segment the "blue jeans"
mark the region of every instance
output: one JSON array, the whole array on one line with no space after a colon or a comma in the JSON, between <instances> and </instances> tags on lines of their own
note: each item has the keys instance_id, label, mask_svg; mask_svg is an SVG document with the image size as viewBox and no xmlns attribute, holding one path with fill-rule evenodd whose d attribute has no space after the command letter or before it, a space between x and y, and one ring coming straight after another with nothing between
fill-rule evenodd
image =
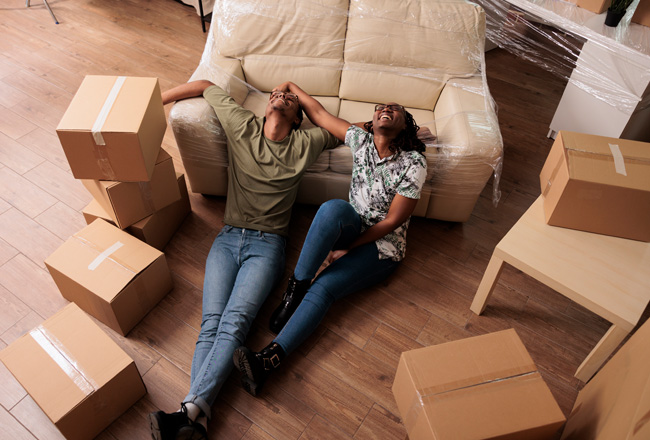
<instances>
[{"instance_id":1,"label":"blue jeans","mask_svg":"<svg viewBox=\"0 0 650 440\"><path fill-rule=\"evenodd\" d=\"M274 341L280 345L286 354L291 353L316 329L329 308L336 300L380 282L387 278L397 267L399 263L390 259L380 259L375 243L371 242L353 249L323 270L312 284L296 311ZM361 233L361 220L351 204L342 200L330 200L320 207L311 225L293 275L298 280L312 279L331 249L346 249Z\"/></svg>"},{"instance_id":2,"label":"blue jeans","mask_svg":"<svg viewBox=\"0 0 650 440\"><path fill-rule=\"evenodd\" d=\"M203 291L202 322L192 362L190 390L183 403L192 402L199 406L208 419L211 414L210 409L221 387L228 377L233 367L232 357L235 349L243 344L252 323L261 306L284 272L286 239L279 235L253 230L237 228L226 225L220 232L214 242L207 258Z\"/></svg>"}]
</instances>

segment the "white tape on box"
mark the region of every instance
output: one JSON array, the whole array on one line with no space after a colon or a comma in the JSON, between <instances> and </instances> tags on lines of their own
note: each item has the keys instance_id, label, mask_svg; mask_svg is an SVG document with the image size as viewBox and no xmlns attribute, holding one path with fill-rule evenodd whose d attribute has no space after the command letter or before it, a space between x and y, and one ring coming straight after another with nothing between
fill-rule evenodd
<instances>
[{"instance_id":1,"label":"white tape on box","mask_svg":"<svg viewBox=\"0 0 650 440\"><path fill-rule=\"evenodd\" d=\"M619 145L615 144L608 144L612 154L614 161L615 169L617 173L622 175L627 176L626 169L623 156L620 150Z\"/></svg>"},{"instance_id":2,"label":"white tape on box","mask_svg":"<svg viewBox=\"0 0 650 440\"><path fill-rule=\"evenodd\" d=\"M119 76L114 84L101 109L92 128L92 133L94 140L97 145L106 145L101 132L101 131L111 109L114 104L122 86L124 84L126 77L124 76Z\"/></svg>"},{"instance_id":3,"label":"white tape on box","mask_svg":"<svg viewBox=\"0 0 650 440\"><path fill-rule=\"evenodd\" d=\"M96 390L98 386L91 377L84 373L81 367L73 356L69 353L64 345L54 335L41 325L30 331L30 335L39 345L85 395L89 395Z\"/></svg>"},{"instance_id":4,"label":"white tape on box","mask_svg":"<svg viewBox=\"0 0 650 440\"><path fill-rule=\"evenodd\" d=\"M117 241L111 246L102 252L89 264L88 269L92 271L96 269L105 259L109 258L111 254L112 254L116 251L123 246L123 242Z\"/></svg>"}]
</instances>

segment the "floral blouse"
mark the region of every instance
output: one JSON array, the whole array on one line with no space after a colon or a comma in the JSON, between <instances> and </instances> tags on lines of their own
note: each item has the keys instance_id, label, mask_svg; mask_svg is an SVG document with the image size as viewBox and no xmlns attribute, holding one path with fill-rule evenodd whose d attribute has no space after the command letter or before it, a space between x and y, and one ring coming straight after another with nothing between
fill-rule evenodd
<instances>
[{"instance_id":1,"label":"floral blouse","mask_svg":"<svg viewBox=\"0 0 650 440\"><path fill-rule=\"evenodd\" d=\"M374 136L357 126L352 125L347 131L345 142L352 150L353 158L353 165L351 185L349 195L350 202L362 220L364 230L385 219L394 196L398 194L411 199L419 199L426 175L427 165L423 155L415 151L401 151L381 160L374 145ZM393 231L375 242L377 247L380 259L390 258L396 261L401 261L405 257L406 239L406 234L410 218Z\"/></svg>"}]
</instances>

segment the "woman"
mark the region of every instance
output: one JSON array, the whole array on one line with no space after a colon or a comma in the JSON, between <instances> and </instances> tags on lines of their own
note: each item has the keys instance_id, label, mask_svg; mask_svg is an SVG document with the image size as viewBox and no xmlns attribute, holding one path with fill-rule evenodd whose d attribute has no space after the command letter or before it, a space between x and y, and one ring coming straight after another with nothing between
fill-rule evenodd
<instances>
[{"instance_id":1,"label":"woman","mask_svg":"<svg viewBox=\"0 0 650 440\"><path fill-rule=\"evenodd\" d=\"M269 374L314 331L334 301L384 280L395 270L405 253L405 239L410 217L418 201L426 174L425 146L418 137L418 127L410 114L401 105L394 103L376 105L372 120L364 124L364 129L328 113L320 103L289 81L274 90L297 96L307 115L314 124L327 130L350 147L353 154L353 169L349 201L331 200L321 205L310 227L297 264L281 303L271 317L271 330L278 335L266 348L256 353L243 346L236 349L233 358L236 367L243 373L242 384L249 394L257 395ZM328 266L314 279L324 261Z\"/></svg>"}]
</instances>

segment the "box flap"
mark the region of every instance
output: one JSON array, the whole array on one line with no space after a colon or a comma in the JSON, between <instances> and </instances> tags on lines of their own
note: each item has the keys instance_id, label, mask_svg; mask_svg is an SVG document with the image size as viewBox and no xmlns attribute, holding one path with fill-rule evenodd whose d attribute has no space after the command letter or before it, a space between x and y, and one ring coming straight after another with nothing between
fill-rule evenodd
<instances>
[{"instance_id":1,"label":"box flap","mask_svg":"<svg viewBox=\"0 0 650 440\"><path fill-rule=\"evenodd\" d=\"M557 135L562 137L571 179L646 191L650 191L650 145L643 142L634 141L570 132L562 131Z\"/></svg>"},{"instance_id":2,"label":"box flap","mask_svg":"<svg viewBox=\"0 0 650 440\"><path fill-rule=\"evenodd\" d=\"M501 380L511 377L536 371L536 367L514 329L507 330L409 351L403 354L416 388L420 396L427 396L473 386L483 383Z\"/></svg>"},{"instance_id":3,"label":"box flap","mask_svg":"<svg viewBox=\"0 0 650 440\"><path fill-rule=\"evenodd\" d=\"M0 359L7 367L54 423L125 368L132 362L129 356L93 322L91 318L72 302L29 333L22 336L0 352Z\"/></svg>"},{"instance_id":4,"label":"box flap","mask_svg":"<svg viewBox=\"0 0 650 440\"><path fill-rule=\"evenodd\" d=\"M131 132L135 133L139 131L140 126L143 122L146 111L152 96L155 91L160 95L157 90L158 78L136 77L127 77L123 85L120 90L120 95L127 96L129 99L120 99L119 94L115 101L102 128L102 132Z\"/></svg>"},{"instance_id":5,"label":"box flap","mask_svg":"<svg viewBox=\"0 0 650 440\"><path fill-rule=\"evenodd\" d=\"M46 264L54 268L96 294L103 299L109 302L139 273L159 257L161 252L114 226L101 219L97 219L68 240L45 260Z\"/></svg>"}]
</instances>

